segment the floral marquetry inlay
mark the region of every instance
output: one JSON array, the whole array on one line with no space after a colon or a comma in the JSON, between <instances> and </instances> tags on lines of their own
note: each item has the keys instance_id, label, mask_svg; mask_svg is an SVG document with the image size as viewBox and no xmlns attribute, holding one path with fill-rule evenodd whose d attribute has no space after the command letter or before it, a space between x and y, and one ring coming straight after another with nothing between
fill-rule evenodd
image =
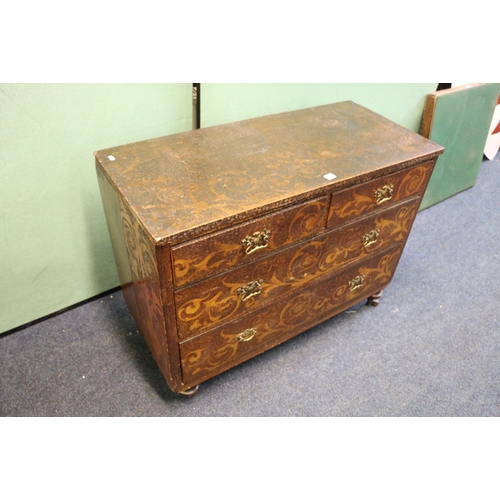
<instances>
[{"instance_id":1,"label":"floral marquetry inlay","mask_svg":"<svg viewBox=\"0 0 500 500\"><path fill-rule=\"evenodd\" d=\"M332 316L336 311L340 304L355 302L361 293L373 291L374 284L383 287L390 279L397 263L400 249L393 249L392 252L373 258L334 279L323 281L320 286L304 288L299 295L289 296L265 308L260 309L249 319L243 319L238 322L224 326L212 332L181 343L181 354L187 380L207 378L222 366L227 367L244 359L267 343L275 344L294 331L297 324L308 326ZM349 276L353 273L362 273L362 287L350 287ZM249 330L253 333L244 333L245 337L251 335L251 341L242 342L241 332Z\"/></svg>"},{"instance_id":2,"label":"floral marquetry inlay","mask_svg":"<svg viewBox=\"0 0 500 500\"><path fill-rule=\"evenodd\" d=\"M352 102L342 102L205 128L117 147L95 153L100 188L115 259L126 302L171 390L192 397L198 384L301 333L363 300L377 304L382 290L390 283L406 242L434 165L443 148L383 117Z\"/></svg>"},{"instance_id":3,"label":"floral marquetry inlay","mask_svg":"<svg viewBox=\"0 0 500 500\"><path fill-rule=\"evenodd\" d=\"M179 320L179 334L182 339L211 328L220 322L234 319L294 291L302 286L321 279L325 275L344 265L405 240L418 207L418 201L410 200L382 213L354 223L339 230L327 233L310 240L289 247L279 253L227 272L178 291L175 295ZM369 230L377 235L376 241L367 246L364 239Z\"/></svg>"}]
</instances>

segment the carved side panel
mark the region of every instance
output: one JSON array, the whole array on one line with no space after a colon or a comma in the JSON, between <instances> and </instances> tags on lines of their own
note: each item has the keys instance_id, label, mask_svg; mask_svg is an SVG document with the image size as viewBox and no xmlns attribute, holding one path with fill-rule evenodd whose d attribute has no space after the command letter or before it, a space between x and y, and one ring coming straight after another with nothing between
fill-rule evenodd
<instances>
[{"instance_id":1,"label":"carved side panel","mask_svg":"<svg viewBox=\"0 0 500 500\"><path fill-rule=\"evenodd\" d=\"M236 321L186 341L180 344L182 363L183 381L190 384L198 383L296 335L334 315L387 286L397 266L402 248L398 246L380 255L376 255L350 267L339 275L325 280L315 286L307 287L283 300L274 303ZM356 280L356 285L351 284Z\"/></svg>"}]
</instances>

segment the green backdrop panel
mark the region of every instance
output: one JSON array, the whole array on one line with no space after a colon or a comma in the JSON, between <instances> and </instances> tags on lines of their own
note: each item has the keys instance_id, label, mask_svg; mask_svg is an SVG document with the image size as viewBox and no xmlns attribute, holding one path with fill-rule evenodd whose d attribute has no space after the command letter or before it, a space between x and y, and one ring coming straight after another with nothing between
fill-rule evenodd
<instances>
[{"instance_id":1,"label":"green backdrop panel","mask_svg":"<svg viewBox=\"0 0 500 500\"><path fill-rule=\"evenodd\" d=\"M476 182L483 157L483 152L492 118L500 89L500 84L493 83L467 86L463 86L432 93L428 97L425 107L425 114L422 126L422 135L445 147L444 153L439 157L420 206L422 210L473 186Z\"/></svg>"},{"instance_id":2,"label":"green backdrop panel","mask_svg":"<svg viewBox=\"0 0 500 500\"><path fill-rule=\"evenodd\" d=\"M191 84L0 84L0 279L0 333L57 311L117 286L118 282L95 173L93 152L108 147L192 129Z\"/></svg>"},{"instance_id":3,"label":"green backdrop panel","mask_svg":"<svg viewBox=\"0 0 500 500\"><path fill-rule=\"evenodd\" d=\"M416 132L419 130L426 94L435 91L438 83L379 83L375 84L363 83L339 84L330 83L286 84L235 84L201 83L201 126L205 127L270 114L347 100L351 100L372 110Z\"/></svg>"}]
</instances>

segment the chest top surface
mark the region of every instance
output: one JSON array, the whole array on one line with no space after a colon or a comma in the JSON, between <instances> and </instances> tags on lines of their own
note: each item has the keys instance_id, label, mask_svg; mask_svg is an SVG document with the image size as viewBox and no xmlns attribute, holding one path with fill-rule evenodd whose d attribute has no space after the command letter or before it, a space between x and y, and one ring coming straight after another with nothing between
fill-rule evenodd
<instances>
[{"instance_id":1,"label":"chest top surface","mask_svg":"<svg viewBox=\"0 0 500 500\"><path fill-rule=\"evenodd\" d=\"M145 228L156 241L167 241L191 230L264 207L274 207L304 193L313 195L346 186L355 179L366 180L385 172L430 159L441 153L443 148L415 133L351 101L346 101L190 131L103 150L95 153L97 165L139 218Z\"/></svg>"}]
</instances>

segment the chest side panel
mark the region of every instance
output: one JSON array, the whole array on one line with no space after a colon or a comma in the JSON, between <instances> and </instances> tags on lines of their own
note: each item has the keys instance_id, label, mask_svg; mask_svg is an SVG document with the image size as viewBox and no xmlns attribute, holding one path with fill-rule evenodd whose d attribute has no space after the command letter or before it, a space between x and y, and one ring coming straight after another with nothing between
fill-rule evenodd
<instances>
[{"instance_id":1,"label":"chest side panel","mask_svg":"<svg viewBox=\"0 0 500 500\"><path fill-rule=\"evenodd\" d=\"M157 255L157 248L146 234L134 215L124 204L120 202L121 221L130 267L136 306L134 318L139 329L143 335L155 360L167 381L171 387L175 384L175 380L179 378L179 370L177 364L172 364L169 358L169 348L167 337L160 278L160 274Z\"/></svg>"},{"instance_id":2,"label":"chest side panel","mask_svg":"<svg viewBox=\"0 0 500 500\"><path fill-rule=\"evenodd\" d=\"M97 167L97 175L103 206L117 270L125 301L134 319L138 316L136 299L133 284L133 280L125 237L122 224L122 216L119 199L118 195L100 169Z\"/></svg>"}]
</instances>

